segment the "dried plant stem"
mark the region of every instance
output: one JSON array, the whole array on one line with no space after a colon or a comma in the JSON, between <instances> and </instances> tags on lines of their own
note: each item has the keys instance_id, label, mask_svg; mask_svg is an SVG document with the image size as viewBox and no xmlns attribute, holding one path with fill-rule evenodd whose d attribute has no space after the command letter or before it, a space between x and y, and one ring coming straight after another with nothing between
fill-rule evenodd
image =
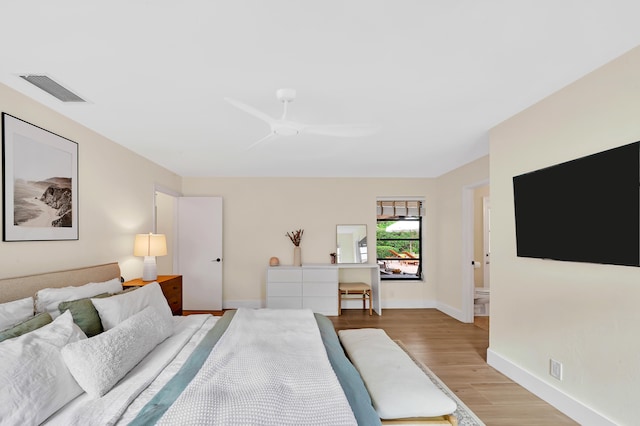
<instances>
[{"instance_id":1,"label":"dried plant stem","mask_svg":"<svg viewBox=\"0 0 640 426\"><path fill-rule=\"evenodd\" d=\"M305 230L301 229L297 229L299 230L292 231L291 233L287 232L286 236L291 240L295 247L296 246L300 246L302 236Z\"/></svg>"}]
</instances>

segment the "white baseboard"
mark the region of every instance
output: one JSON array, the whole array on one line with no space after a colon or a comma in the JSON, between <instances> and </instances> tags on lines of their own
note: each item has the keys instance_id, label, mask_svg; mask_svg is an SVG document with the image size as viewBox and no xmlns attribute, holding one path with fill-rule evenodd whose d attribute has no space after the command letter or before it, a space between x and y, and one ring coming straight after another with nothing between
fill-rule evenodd
<instances>
[{"instance_id":1,"label":"white baseboard","mask_svg":"<svg viewBox=\"0 0 640 426\"><path fill-rule=\"evenodd\" d=\"M438 309L438 310L455 319L456 319L461 322L465 322L464 319L464 315L463 315L461 310L452 307L446 304L439 302L437 302L437 303L434 307Z\"/></svg>"},{"instance_id":2,"label":"white baseboard","mask_svg":"<svg viewBox=\"0 0 640 426\"><path fill-rule=\"evenodd\" d=\"M382 309L413 309L432 308L436 308L436 302L433 300L425 300L403 299L394 299L390 300L382 300Z\"/></svg>"},{"instance_id":3,"label":"white baseboard","mask_svg":"<svg viewBox=\"0 0 640 426\"><path fill-rule=\"evenodd\" d=\"M422 301L424 300L410 300L399 300L383 301L382 309L411 309L436 308L436 302L432 300ZM259 300L223 300L223 309L252 308L250 309L264 308L265 306L263 301ZM362 309L362 299L343 299L342 304L343 309Z\"/></svg>"},{"instance_id":4,"label":"white baseboard","mask_svg":"<svg viewBox=\"0 0 640 426\"><path fill-rule=\"evenodd\" d=\"M406 300L395 300L383 301L382 309L412 309L437 308L450 316L451 314L449 310L446 311L437 306L435 300L418 300L408 299ZM223 300L223 309L249 308L254 309L265 307L264 302L260 300ZM343 309L362 309L362 299L343 299L342 304Z\"/></svg>"},{"instance_id":5,"label":"white baseboard","mask_svg":"<svg viewBox=\"0 0 640 426\"><path fill-rule=\"evenodd\" d=\"M487 351L487 363L494 368L537 396L553 406L566 415L582 425L587 426L615 426L616 424L602 415L549 384L541 380L537 377L508 360L489 348Z\"/></svg>"}]
</instances>

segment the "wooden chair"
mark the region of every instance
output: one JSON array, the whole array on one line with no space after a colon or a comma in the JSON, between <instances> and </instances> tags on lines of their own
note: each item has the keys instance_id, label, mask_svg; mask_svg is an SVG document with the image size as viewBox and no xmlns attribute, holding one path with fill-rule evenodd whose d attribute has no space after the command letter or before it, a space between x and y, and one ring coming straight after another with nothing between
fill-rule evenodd
<instances>
[{"instance_id":1,"label":"wooden chair","mask_svg":"<svg viewBox=\"0 0 640 426\"><path fill-rule=\"evenodd\" d=\"M352 298L348 296L352 296L357 295L362 297L363 305L363 309L366 309L366 302L368 298L369 304L369 315L372 315L371 288L368 284L361 282L355 282L345 283L339 282L338 306L338 315L341 315L341 310L342 300Z\"/></svg>"}]
</instances>

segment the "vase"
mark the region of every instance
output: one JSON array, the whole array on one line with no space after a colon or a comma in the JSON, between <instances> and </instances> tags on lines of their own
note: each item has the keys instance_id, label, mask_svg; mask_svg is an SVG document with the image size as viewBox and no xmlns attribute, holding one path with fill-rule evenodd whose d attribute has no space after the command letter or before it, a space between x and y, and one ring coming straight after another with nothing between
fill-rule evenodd
<instances>
[{"instance_id":1,"label":"vase","mask_svg":"<svg viewBox=\"0 0 640 426\"><path fill-rule=\"evenodd\" d=\"M301 250L300 246L294 246L294 256L293 265L296 266L300 266L302 265L301 258Z\"/></svg>"}]
</instances>

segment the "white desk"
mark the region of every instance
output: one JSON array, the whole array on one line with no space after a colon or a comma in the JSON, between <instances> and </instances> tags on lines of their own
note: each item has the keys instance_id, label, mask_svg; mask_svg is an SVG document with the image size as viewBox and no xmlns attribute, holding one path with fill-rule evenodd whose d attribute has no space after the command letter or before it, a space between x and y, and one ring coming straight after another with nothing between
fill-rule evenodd
<instances>
[{"instance_id":1,"label":"white desk","mask_svg":"<svg viewBox=\"0 0 640 426\"><path fill-rule=\"evenodd\" d=\"M371 301L374 311L381 315L379 268L377 264L304 264L300 267L288 266L281 266L269 267L267 271L266 305L268 308L293 309L308 308L316 312L331 316L338 316L338 282L340 269L369 269L371 280Z\"/></svg>"}]
</instances>

